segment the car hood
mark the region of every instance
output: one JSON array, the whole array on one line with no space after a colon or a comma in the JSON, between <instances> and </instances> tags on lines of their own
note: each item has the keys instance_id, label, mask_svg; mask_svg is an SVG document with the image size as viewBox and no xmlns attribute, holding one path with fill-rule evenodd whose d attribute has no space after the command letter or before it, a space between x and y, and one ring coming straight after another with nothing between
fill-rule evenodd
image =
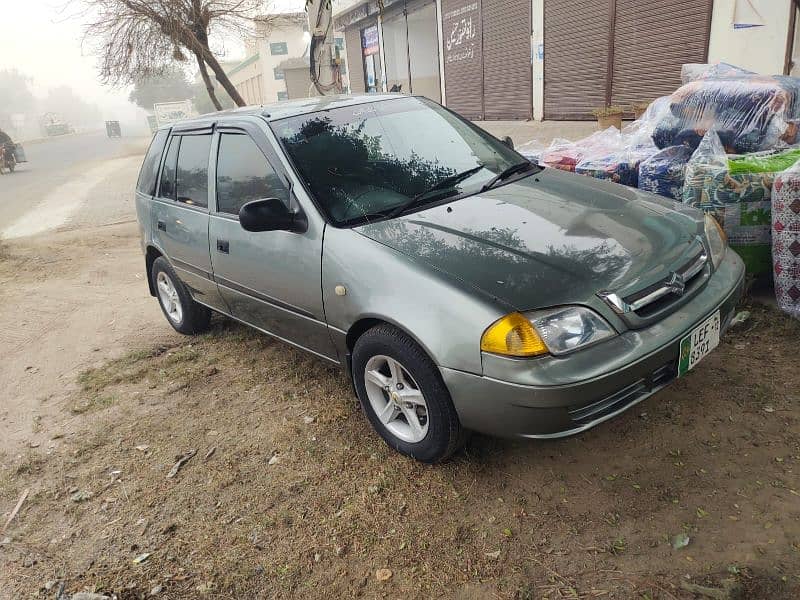
<instances>
[{"instance_id":1,"label":"car hood","mask_svg":"<svg viewBox=\"0 0 800 600\"><path fill-rule=\"evenodd\" d=\"M698 249L698 236L702 228L702 215L694 209L622 186L552 169L546 169L539 173L482 193L399 217L360 226L358 232L415 260L422 262L502 301L518 311L570 303L591 303L598 291L612 291L626 295L652 284L686 262Z\"/></svg>"}]
</instances>

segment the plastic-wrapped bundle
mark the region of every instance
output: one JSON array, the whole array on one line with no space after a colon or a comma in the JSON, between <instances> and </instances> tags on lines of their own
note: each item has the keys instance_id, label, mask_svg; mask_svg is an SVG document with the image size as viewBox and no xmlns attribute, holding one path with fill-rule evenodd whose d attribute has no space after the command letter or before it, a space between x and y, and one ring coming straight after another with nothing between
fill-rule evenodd
<instances>
[{"instance_id":1,"label":"plastic-wrapped bundle","mask_svg":"<svg viewBox=\"0 0 800 600\"><path fill-rule=\"evenodd\" d=\"M554 139L549 148L540 154L540 164L568 171L574 172L578 163L592 156L598 156L616 151L621 147L621 135L619 130L614 127L609 127L608 129L596 132L585 138L574 142L560 138Z\"/></svg>"},{"instance_id":2,"label":"plastic-wrapped bundle","mask_svg":"<svg viewBox=\"0 0 800 600\"><path fill-rule=\"evenodd\" d=\"M785 119L787 123L787 127L781 139L788 144L795 144L800 142L800 78L780 75L774 77L789 97L789 103L786 110Z\"/></svg>"},{"instance_id":3,"label":"plastic-wrapped bundle","mask_svg":"<svg viewBox=\"0 0 800 600\"><path fill-rule=\"evenodd\" d=\"M638 181L638 162L628 152L618 151L610 154L590 157L577 164L575 168L576 173L635 187Z\"/></svg>"},{"instance_id":4,"label":"plastic-wrapped bundle","mask_svg":"<svg viewBox=\"0 0 800 600\"><path fill-rule=\"evenodd\" d=\"M683 144L695 149L707 131L716 129L725 148L731 153L747 153L774 147L786 131L785 111L790 102L790 95L775 78L750 75L743 75L735 78L701 78L679 87L670 97L669 114L659 120L653 131L653 140L659 148Z\"/></svg>"},{"instance_id":5,"label":"plastic-wrapped bundle","mask_svg":"<svg viewBox=\"0 0 800 600\"><path fill-rule=\"evenodd\" d=\"M539 163L541 158L542 153L546 150L546 146L537 140L531 140L524 143L519 146L515 146L515 150L524 157L530 161L535 163Z\"/></svg>"},{"instance_id":6,"label":"plastic-wrapped bundle","mask_svg":"<svg viewBox=\"0 0 800 600\"><path fill-rule=\"evenodd\" d=\"M640 163L659 150L652 143L648 144L636 145L637 141L628 139L623 135L620 149L606 153L589 155L576 165L575 172L581 174L637 188L638 183Z\"/></svg>"},{"instance_id":7,"label":"plastic-wrapped bundle","mask_svg":"<svg viewBox=\"0 0 800 600\"><path fill-rule=\"evenodd\" d=\"M772 249L774 284L777 301L780 309L800 320L800 161L794 167L776 175L773 188L772 201Z\"/></svg>"},{"instance_id":8,"label":"plastic-wrapped bundle","mask_svg":"<svg viewBox=\"0 0 800 600\"><path fill-rule=\"evenodd\" d=\"M722 205L722 201L717 198L721 190L725 190L728 173L728 165L727 156L718 135L711 130L702 140L686 165L682 198L683 202L706 210L712 210Z\"/></svg>"},{"instance_id":9,"label":"plastic-wrapped bundle","mask_svg":"<svg viewBox=\"0 0 800 600\"><path fill-rule=\"evenodd\" d=\"M701 79L714 78L729 78L756 75L756 73L749 71L728 63L720 62L718 63L686 63L682 65L681 72L681 79L684 84Z\"/></svg>"},{"instance_id":10,"label":"plastic-wrapped bundle","mask_svg":"<svg viewBox=\"0 0 800 600\"><path fill-rule=\"evenodd\" d=\"M727 234L731 247L741 255L750 274L759 275L770 272L771 214L771 204L773 184L776 174L788 168L800 159L800 148L727 157L717 135L712 131L706 135L687 165L683 194L683 200L708 212L713 212Z\"/></svg>"},{"instance_id":11,"label":"plastic-wrapped bundle","mask_svg":"<svg viewBox=\"0 0 800 600\"><path fill-rule=\"evenodd\" d=\"M638 185L639 189L677 200L682 197L686 166L692 154L692 150L686 146L679 146L670 146L643 160L639 166Z\"/></svg>"}]
</instances>

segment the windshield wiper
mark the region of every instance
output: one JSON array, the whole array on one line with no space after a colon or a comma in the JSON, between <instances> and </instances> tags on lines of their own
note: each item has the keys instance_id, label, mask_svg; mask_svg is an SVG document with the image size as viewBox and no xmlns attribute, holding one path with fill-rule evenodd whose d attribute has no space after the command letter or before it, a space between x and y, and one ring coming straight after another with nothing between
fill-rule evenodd
<instances>
[{"instance_id":1,"label":"windshield wiper","mask_svg":"<svg viewBox=\"0 0 800 600\"><path fill-rule=\"evenodd\" d=\"M481 191L482 192L490 189L499 182L506 179L512 175L529 169L538 166L526 160L525 162L514 164L502 171L482 186Z\"/></svg>"},{"instance_id":2,"label":"windshield wiper","mask_svg":"<svg viewBox=\"0 0 800 600\"><path fill-rule=\"evenodd\" d=\"M484 168L484 164L480 164L475 167L469 169L449 176L442 179L413 197L411 199L395 208L387 214L387 218L393 218L404 212L417 204L423 200L432 192L446 189L453 187L462 181Z\"/></svg>"}]
</instances>

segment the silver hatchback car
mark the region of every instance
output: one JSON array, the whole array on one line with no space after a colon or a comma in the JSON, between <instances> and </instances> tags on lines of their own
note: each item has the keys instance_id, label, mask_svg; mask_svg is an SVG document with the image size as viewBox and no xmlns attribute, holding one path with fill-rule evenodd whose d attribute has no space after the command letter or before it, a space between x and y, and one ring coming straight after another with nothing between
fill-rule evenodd
<instances>
[{"instance_id":1,"label":"silver hatchback car","mask_svg":"<svg viewBox=\"0 0 800 600\"><path fill-rule=\"evenodd\" d=\"M137 186L136 203L151 295L156 296L171 326L189 335L205 329L214 310L347 368L366 416L381 436L397 450L427 463L445 459L460 447L468 430L503 436L545 438L574 434L621 413L687 372L719 343L743 289L744 267L714 220L698 211L637 190L531 164L510 147L464 119L427 99L392 94L314 98L204 116L158 130L145 158Z\"/></svg>"}]
</instances>

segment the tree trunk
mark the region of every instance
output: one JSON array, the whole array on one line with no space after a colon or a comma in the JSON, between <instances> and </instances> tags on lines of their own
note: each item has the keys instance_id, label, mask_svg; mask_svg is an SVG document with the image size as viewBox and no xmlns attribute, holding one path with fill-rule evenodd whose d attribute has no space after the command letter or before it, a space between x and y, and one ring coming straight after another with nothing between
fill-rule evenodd
<instances>
[{"instance_id":1,"label":"tree trunk","mask_svg":"<svg viewBox=\"0 0 800 600\"><path fill-rule=\"evenodd\" d=\"M201 75L211 101L216 109L217 111L222 110L222 106L217 97L205 63L199 53L195 53L195 55Z\"/></svg>"},{"instance_id":2,"label":"tree trunk","mask_svg":"<svg viewBox=\"0 0 800 600\"><path fill-rule=\"evenodd\" d=\"M247 104L233 85L216 59L208 48L209 47L204 47L203 57L205 61L214 73L217 80L225 90L237 106L244 106Z\"/></svg>"}]
</instances>

